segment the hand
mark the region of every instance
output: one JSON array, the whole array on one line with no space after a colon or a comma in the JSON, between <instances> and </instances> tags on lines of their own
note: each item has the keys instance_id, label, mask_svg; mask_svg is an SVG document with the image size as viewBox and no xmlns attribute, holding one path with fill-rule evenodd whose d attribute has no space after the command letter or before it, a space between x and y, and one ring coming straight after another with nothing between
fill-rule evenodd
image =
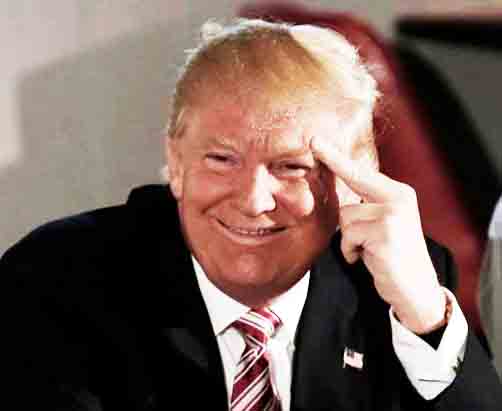
<instances>
[{"instance_id":1,"label":"hand","mask_svg":"<svg viewBox=\"0 0 502 411\"><path fill-rule=\"evenodd\" d=\"M340 205L339 214L339 222L342 236L341 245L342 252L347 262L352 263L361 258L373 277L376 288L381 298L391 305L401 323L416 334L423 334L433 331L443 323L446 301L428 252L422 230L415 190L409 186L391 179L375 169L362 166L342 153L331 143L316 136L311 143L314 156L322 162L330 172L331 182L331 190L335 190L337 183L341 181L362 199L362 203Z\"/></svg>"}]
</instances>

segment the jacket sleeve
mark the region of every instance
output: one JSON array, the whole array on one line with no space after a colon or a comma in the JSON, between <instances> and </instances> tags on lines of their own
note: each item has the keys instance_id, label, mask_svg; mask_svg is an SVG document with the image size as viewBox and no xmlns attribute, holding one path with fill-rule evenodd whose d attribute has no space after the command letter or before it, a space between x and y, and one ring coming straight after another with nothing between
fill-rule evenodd
<instances>
[{"instance_id":1,"label":"jacket sleeve","mask_svg":"<svg viewBox=\"0 0 502 411\"><path fill-rule=\"evenodd\" d=\"M480 344L476 337L470 332L468 336L464 361L460 366L455 380L452 385L435 400L435 409L440 410L495 410L500 409L502 402L502 389L499 378L485 351Z\"/></svg>"},{"instance_id":2,"label":"jacket sleeve","mask_svg":"<svg viewBox=\"0 0 502 411\"><path fill-rule=\"evenodd\" d=\"M484 411L500 409L502 402L502 385L488 353L483 347L471 329L469 329L466 345L464 360L457 369L457 375L454 381L446 390L428 404L435 410L471 410ZM455 292L457 281L456 268L451 254L444 247L437 246L429 248L432 258L443 284Z\"/></svg>"}]
</instances>

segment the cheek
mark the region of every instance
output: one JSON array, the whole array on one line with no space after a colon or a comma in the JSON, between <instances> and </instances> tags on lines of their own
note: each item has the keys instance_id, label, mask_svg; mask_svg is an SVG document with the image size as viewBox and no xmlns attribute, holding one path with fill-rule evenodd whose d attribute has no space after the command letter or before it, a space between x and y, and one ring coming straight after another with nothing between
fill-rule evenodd
<instances>
[{"instance_id":1,"label":"cheek","mask_svg":"<svg viewBox=\"0 0 502 411\"><path fill-rule=\"evenodd\" d=\"M315 224L321 224L323 228L332 235L338 223L338 214L339 206L337 197L334 188L330 190L325 181L321 178L320 174L315 174L306 180L302 180L289 185L283 192L282 203L289 213L298 219L303 218L307 218L316 222Z\"/></svg>"},{"instance_id":2,"label":"cheek","mask_svg":"<svg viewBox=\"0 0 502 411\"><path fill-rule=\"evenodd\" d=\"M316 202L319 201L316 191L307 180L300 180L302 181L289 182L285 183L281 191L280 198L281 202L290 214L298 218L301 217L305 217L312 214L315 208Z\"/></svg>"},{"instance_id":3,"label":"cheek","mask_svg":"<svg viewBox=\"0 0 502 411\"><path fill-rule=\"evenodd\" d=\"M185 175L184 186L185 184L184 198L204 210L209 208L223 199L231 192L232 182L221 176L215 175L202 170L192 170Z\"/></svg>"}]
</instances>

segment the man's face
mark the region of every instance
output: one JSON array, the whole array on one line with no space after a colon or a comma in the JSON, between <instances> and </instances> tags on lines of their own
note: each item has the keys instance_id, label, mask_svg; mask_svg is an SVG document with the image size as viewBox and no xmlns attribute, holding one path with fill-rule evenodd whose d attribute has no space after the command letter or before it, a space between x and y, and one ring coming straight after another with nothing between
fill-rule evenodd
<instances>
[{"instance_id":1,"label":"man's face","mask_svg":"<svg viewBox=\"0 0 502 411\"><path fill-rule=\"evenodd\" d=\"M334 115L319 108L314 110L295 105L279 109L264 109L254 99L242 100L208 98L187 118L184 136L168 141L168 160L171 189L178 201L179 213L186 240L211 281L225 293L248 305L262 304L286 290L302 277L319 254L326 248L338 222L338 203L335 195L328 191L331 177L314 158L310 149L310 141L314 135L336 134Z\"/></svg>"}]
</instances>

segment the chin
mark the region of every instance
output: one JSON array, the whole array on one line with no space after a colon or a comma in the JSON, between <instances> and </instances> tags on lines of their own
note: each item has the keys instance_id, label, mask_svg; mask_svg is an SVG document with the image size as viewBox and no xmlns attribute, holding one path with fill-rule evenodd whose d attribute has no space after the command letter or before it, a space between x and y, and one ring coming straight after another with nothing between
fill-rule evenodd
<instances>
[{"instance_id":1,"label":"chin","mask_svg":"<svg viewBox=\"0 0 502 411\"><path fill-rule=\"evenodd\" d=\"M231 257L232 263L227 267L231 268L231 272L227 269L228 277L233 277L245 283L250 284L270 283L275 278L279 276L275 274L279 269L278 264L271 260L270 258L266 259L262 256L252 253L246 253Z\"/></svg>"}]
</instances>

